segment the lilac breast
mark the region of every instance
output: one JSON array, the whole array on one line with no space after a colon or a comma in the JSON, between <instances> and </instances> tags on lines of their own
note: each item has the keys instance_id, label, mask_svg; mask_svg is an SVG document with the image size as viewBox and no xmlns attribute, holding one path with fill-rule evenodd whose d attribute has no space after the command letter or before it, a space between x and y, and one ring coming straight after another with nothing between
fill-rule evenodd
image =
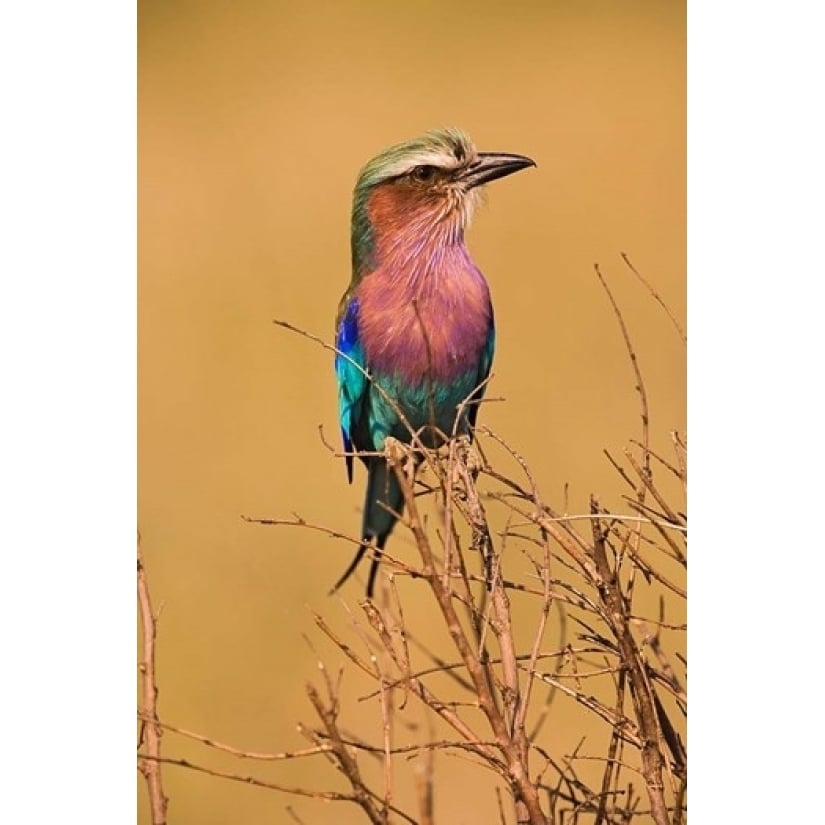
<instances>
[{"instance_id":1,"label":"lilac breast","mask_svg":"<svg viewBox=\"0 0 825 825\"><path fill-rule=\"evenodd\" d=\"M395 376L408 385L417 386L428 380L446 384L477 368L492 324L492 312L487 284L464 250L460 249L451 255L446 254L425 269L407 275L381 267L363 279L357 291L359 302L359 332L368 368L379 375Z\"/></svg>"}]
</instances>

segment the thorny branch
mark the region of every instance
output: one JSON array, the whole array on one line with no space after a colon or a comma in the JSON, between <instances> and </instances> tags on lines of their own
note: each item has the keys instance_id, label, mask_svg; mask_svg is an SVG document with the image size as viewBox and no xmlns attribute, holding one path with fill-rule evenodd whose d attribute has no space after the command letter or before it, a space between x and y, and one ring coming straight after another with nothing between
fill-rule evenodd
<instances>
[{"instance_id":1,"label":"thorny branch","mask_svg":"<svg viewBox=\"0 0 825 825\"><path fill-rule=\"evenodd\" d=\"M141 730L139 747L145 743L145 750L139 754L138 767L146 779L149 795L152 825L166 825L167 799L163 790L160 762L161 754L160 742L162 733L157 714L157 702L158 690L155 672L156 617L153 612L145 570L140 537L138 533L137 550L137 572L138 600L143 641L142 660L139 666L142 677L143 708L138 708Z\"/></svg>"},{"instance_id":2,"label":"thorny branch","mask_svg":"<svg viewBox=\"0 0 825 825\"><path fill-rule=\"evenodd\" d=\"M686 443L681 433L668 433L673 457L653 450L648 400L639 363L619 307L598 265L595 270L612 306L630 359L640 404L641 438L631 440L621 463L606 451L607 458L629 489L625 507L605 507L592 495L589 513L568 513L566 485L558 508L542 495L528 461L501 436L480 426L473 444L454 430L445 449L430 449L410 430L410 445L389 439L384 452L406 499L399 529L411 537L418 556L414 561L402 546L381 562L386 584L357 610L338 597L348 620L342 625L313 612L316 628L343 664L336 680L317 656L323 687L306 686L317 723L298 725L310 746L263 754L227 744L158 719L154 703L146 701L138 716L147 729L141 769L169 764L306 798L355 804L372 824L406 822L433 825L438 821L436 759L464 759L481 770L500 820L535 825L630 825L638 820L664 825L684 825L686 810L687 756L683 743L687 702L683 609L686 561ZM239 759L271 764L298 759L325 759L347 783L347 790L301 789L159 754L160 729ZM341 680L367 685L358 701L374 703L379 724L370 735L345 727L350 708L341 704ZM563 751L558 744L560 725L574 706L609 733L601 749L587 737ZM336 542L358 545L361 541L293 514L293 518L246 519L261 525L297 527L321 533ZM438 643L426 629L411 625L404 605L429 603L443 634ZM274 323L335 351L321 339L283 322ZM413 791L404 796L395 777L407 774ZM661 299L624 256L625 261L660 305ZM647 603L639 597L640 585L648 592ZM475 389L463 404L477 402ZM659 612L646 606L652 595ZM486 452L503 454L493 462Z\"/></svg>"}]
</instances>

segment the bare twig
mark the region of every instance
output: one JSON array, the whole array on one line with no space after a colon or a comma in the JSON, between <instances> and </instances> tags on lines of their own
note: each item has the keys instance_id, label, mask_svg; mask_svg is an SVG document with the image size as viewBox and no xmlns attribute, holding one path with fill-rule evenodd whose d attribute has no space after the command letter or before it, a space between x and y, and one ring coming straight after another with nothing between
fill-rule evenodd
<instances>
[{"instance_id":1,"label":"bare twig","mask_svg":"<svg viewBox=\"0 0 825 825\"><path fill-rule=\"evenodd\" d=\"M157 703L158 691L155 668L156 617L153 612L143 558L140 535L138 533L137 550L137 576L138 598L143 640L143 658L141 663L143 707L139 711L142 722L142 738L145 743L145 752L139 753L138 766L146 779L149 794L152 825L166 825L168 798L164 795L160 765L162 732L157 718Z\"/></svg>"},{"instance_id":2,"label":"bare twig","mask_svg":"<svg viewBox=\"0 0 825 825\"><path fill-rule=\"evenodd\" d=\"M602 596L608 608L611 628L621 651L623 661L628 668L628 676L636 715L642 736L642 752L643 770L654 819L657 825L670 825L665 801L663 780L664 760L660 746L660 735L653 691L647 676L645 665L632 634L626 612L626 605L618 589L616 580L611 576L606 554L604 534L601 530L598 522L593 522L594 557L601 574L603 583ZM591 512L598 512L598 504L592 499Z\"/></svg>"},{"instance_id":3,"label":"bare twig","mask_svg":"<svg viewBox=\"0 0 825 825\"><path fill-rule=\"evenodd\" d=\"M682 328L669 308L657 292L652 286L637 270L630 261L626 254L622 251L621 256L626 264L648 290L654 299L658 302L670 319L683 343L686 343L686 336Z\"/></svg>"},{"instance_id":4,"label":"bare twig","mask_svg":"<svg viewBox=\"0 0 825 825\"><path fill-rule=\"evenodd\" d=\"M329 746L325 745L290 751L275 753L247 751L192 731L155 719L153 723L165 730L173 732L185 737L201 743L207 747L230 754L241 759L245 759L257 761L284 761L313 756L330 751ZM144 721L152 721L149 717L139 710L138 718Z\"/></svg>"}]
</instances>

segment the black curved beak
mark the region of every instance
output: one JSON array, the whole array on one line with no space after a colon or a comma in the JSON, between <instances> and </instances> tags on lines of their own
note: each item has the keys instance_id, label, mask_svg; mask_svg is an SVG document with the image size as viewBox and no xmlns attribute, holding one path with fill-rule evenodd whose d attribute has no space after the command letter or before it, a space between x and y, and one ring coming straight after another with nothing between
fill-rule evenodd
<instances>
[{"instance_id":1,"label":"black curved beak","mask_svg":"<svg viewBox=\"0 0 825 825\"><path fill-rule=\"evenodd\" d=\"M462 173L461 178L468 190L503 177L532 166L536 167L536 163L529 157L515 154L482 152L477 154L477 159Z\"/></svg>"}]
</instances>

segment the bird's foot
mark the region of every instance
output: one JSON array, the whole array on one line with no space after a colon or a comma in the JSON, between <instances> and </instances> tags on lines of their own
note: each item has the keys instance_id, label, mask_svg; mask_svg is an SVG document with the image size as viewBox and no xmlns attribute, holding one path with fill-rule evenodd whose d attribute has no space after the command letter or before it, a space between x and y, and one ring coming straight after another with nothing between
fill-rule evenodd
<instances>
[{"instance_id":1,"label":"bird's foot","mask_svg":"<svg viewBox=\"0 0 825 825\"><path fill-rule=\"evenodd\" d=\"M450 480L452 489L462 500L466 500L475 495L475 483L480 472L484 465L480 453L467 435L462 435L454 439L451 445Z\"/></svg>"},{"instance_id":2,"label":"bird's foot","mask_svg":"<svg viewBox=\"0 0 825 825\"><path fill-rule=\"evenodd\" d=\"M416 465L414 453L410 446L391 436L386 436L384 443L384 452L388 462L392 465L399 465L404 467L404 471L408 478L413 478Z\"/></svg>"},{"instance_id":3,"label":"bird's foot","mask_svg":"<svg viewBox=\"0 0 825 825\"><path fill-rule=\"evenodd\" d=\"M465 435L459 435L455 440L455 445L456 449L455 456L467 469L474 482L484 465L483 460L479 451L469 436Z\"/></svg>"}]
</instances>

